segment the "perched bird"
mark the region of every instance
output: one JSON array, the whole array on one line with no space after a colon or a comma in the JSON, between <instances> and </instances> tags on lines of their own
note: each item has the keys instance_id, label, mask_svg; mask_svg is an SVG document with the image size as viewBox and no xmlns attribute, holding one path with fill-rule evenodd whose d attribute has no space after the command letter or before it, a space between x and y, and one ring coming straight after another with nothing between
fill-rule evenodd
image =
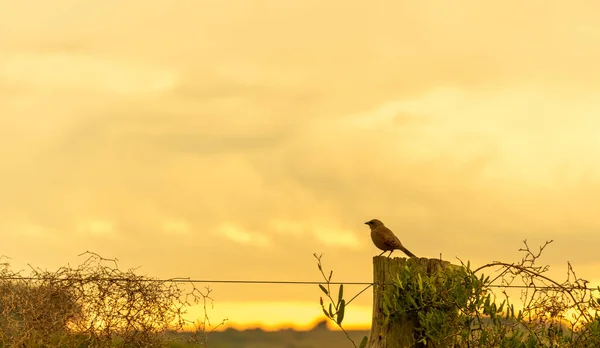
<instances>
[{"instance_id":1,"label":"perched bird","mask_svg":"<svg viewBox=\"0 0 600 348\"><path fill-rule=\"evenodd\" d=\"M378 256L383 255L386 251L390 251L389 258L393 251L397 249L403 251L407 256L412 257L416 257L414 254L404 247L400 241L389 228L386 227L379 219L373 219L365 223L371 228L371 236L372 240L376 247L384 251Z\"/></svg>"}]
</instances>

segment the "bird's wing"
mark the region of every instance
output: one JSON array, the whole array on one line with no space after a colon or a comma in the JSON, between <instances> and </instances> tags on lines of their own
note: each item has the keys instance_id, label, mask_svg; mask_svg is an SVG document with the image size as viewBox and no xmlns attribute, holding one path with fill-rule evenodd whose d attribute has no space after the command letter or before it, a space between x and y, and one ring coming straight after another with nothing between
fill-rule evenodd
<instances>
[{"instance_id":1,"label":"bird's wing","mask_svg":"<svg viewBox=\"0 0 600 348\"><path fill-rule=\"evenodd\" d=\"M384 238L385 244L389 246L394 248L398 248L402 245L398 238L395 236L391 230L387 229L387 231L390 233L386 233L384 234Z\"/></svg>"}]
</instances>

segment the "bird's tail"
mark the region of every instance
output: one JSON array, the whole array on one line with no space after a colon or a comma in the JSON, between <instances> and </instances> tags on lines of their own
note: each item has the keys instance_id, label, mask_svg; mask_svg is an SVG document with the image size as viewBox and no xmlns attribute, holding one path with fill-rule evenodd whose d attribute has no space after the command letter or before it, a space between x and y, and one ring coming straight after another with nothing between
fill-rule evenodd
<instances>
[{"instance_id":1,"label":"bird's tail","mask_svg":"<svg viewBox=\"0 0 600 348\"><path fill-rule=\"evenodd\" d=\"M403 246L402 245L399 249L404 252L407 256L412 257L416 257L414 258L418 257Z\"/></svg>"}]
</instances>

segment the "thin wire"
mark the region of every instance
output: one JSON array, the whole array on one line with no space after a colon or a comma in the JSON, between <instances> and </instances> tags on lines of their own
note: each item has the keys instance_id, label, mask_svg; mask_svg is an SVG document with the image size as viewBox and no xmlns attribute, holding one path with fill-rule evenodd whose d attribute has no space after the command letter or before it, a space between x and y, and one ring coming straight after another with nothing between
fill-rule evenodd
<instances>
[{"instance_id":1,"label":"thin wire","mask_svg":"<svg viewBox=\"0 0 600 348\"><path fill-rule=\"evenodd\" d=\"M237 284L278 285L276 284L287 285L321 285L329 283L331 285L372 285L375 283L369 282L342 282L310 281L289 281L267 280L218 280L181 278L159 279L146 279L112 278L100 278L103 280L133 282L161 282L184 283L214 283ZM0 280L25 280L29 281L38 280L48 280L47 278L37 277L0 277ZM522 285L504 285L492 284L488 287L501 288L520 288L522 289L531 288L530 286ZM92 278L88 279L82 278L60 278L58 279L49 279L55 281L83 281L88 280L92 281L99 278ZM559 287L553 286L538 286L537 289L559 289ZM597 291L599 288L584 287L586 288L576 288ZM387 283L391 285L392 283Z\"/></svg>"},{"instance_id":2,"label":"thin wire","mask_svg":"<svg viewBox=\"0 0 600 348\"><path fill-rule=\"evenodd\" d=\"M159 279L140 279L118 278L119 277L112 278L101 278L102 280L117 281L140 282L162 282L185 283L222 283L245 284L286 284L309 285L327 284L327 281L287 281L265 280L210 280L181 278ZM26 280L30 281L35 280L44 280L47 278L35 277L2 277L0 279L11 280ZM336 285L371 285L374 283L364 282L329 282L329 284ZM84 281L89 279L81 278L59 278L50 280L65 281ZM91 278L89 280L95 280L99 278Z\"/></svg>"}]
</instances>

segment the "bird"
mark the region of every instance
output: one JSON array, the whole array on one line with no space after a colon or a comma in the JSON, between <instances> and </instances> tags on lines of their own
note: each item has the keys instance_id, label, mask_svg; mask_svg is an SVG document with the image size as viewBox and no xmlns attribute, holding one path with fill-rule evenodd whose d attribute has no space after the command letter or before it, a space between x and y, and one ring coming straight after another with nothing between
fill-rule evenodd
<instances>
[{"instance_id":1,"label":"bird","mask_svg":"<svg viewBox=\"0 0 600 348\"><path fill-rule=\"evenodd\" d=\"M389 258L393 251L397 249L400 250L410 257L416 257L416 255L411 252L403 246L399 239L395 236L393 232L383 224L379 219L373 219L365 223L370 227L372 240L375 246L383 251L379 256L383 255L386 251L390 251Z\"/></svg>"}]
</instances>

